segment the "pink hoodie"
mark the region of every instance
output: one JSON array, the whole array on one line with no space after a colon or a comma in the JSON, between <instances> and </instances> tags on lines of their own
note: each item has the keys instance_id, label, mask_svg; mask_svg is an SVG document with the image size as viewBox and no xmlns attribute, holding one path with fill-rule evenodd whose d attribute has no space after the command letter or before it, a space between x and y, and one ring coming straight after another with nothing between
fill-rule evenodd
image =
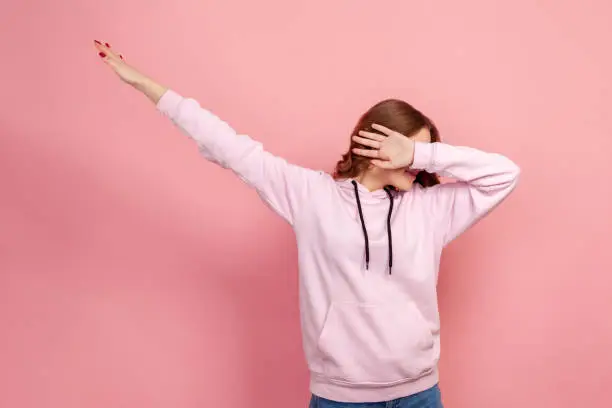
<instances>
[{"instance_id":1,"label":"pink hoodie","mask_svg":"<svg viewBox=\"0 0 612 408\"><path fill-rule=\"evenodd\" d=\"M294 228L298 247L301 320L304 350L311 374L311 392L321 397L341 402L379 402L407 396L434 386L438 381L437 364L440 350L439 323L436 289L439 262L443 247L484 216L504 199L515 187L519 173L517 165L501 155L485 153L475 149L438 143L416 143L413 168L455 178L457 182L423 188L416 184L410 191L389 194L382 190L371 192L351 180L336 181L328 174L295 166L263 150L261 144L244 135L239 135L227 124L211 113L201 108L195 100L184 98L169 90L158 103L158 109L198 144L200 151L207 159L233 171L258 192L262 199ZM364 226L368 236L369 268L366 270ZM392 274L389 264L391 234L394 249ZM364 225L360 222L357 195L362 208Z\"/></svg>"}]
</instances>

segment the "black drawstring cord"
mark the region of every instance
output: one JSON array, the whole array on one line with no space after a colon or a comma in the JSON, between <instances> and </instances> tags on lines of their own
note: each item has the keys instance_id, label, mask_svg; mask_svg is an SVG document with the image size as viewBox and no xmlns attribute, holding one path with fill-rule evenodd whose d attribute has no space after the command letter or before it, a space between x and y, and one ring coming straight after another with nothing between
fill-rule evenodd
<instances>
[{"instance_id":1,"label":"black drawstring cord","mask_svg":"<svg viewBox=\"0 0 612 408\"><path fill-rule=\"evenodd\" d=\"M389 197L390 201L390 206L387 219L388 246L389 257L388 261L389 269L390 276L392 272L393 260L393 250L392 241L391 220L394 203L394 199L390 187L385 187L385 190Z\"/></svg>"},{"instance_id":2,"label":"black drawstring cord","mask_svg":"<svg viewBox=\"0 0 612 408\"><path fill-rule=\"evenodd\" d=\"M388 251L388 257L389 274L392 274L393 258L392 233L391 228L391 221L394 204L394 199L391 187L385 187L384 189L388 196L390 201L390 205L387 218ZM365 244L366 270L370 269L369 268L370 253L369 248L369 242L367 230L364 219L362 207L361 205L357 182L353 179L352 182L354 188L357 205L363 232Z\"/></svg>"},{"instance_id":3,"label":"black drawstring cord","mask_svg":"<svg viewBox=\"0 0 612 408\"><path fill-rule=\"evenodd\" d=\"M366 268L366 270L369 269L369 241L366 227L363 214L359 195L357 182L355 180L351 180L354 187L355 194L359 215L361 223L364 236L365 246Z\"/></svg>"}]
</instances>

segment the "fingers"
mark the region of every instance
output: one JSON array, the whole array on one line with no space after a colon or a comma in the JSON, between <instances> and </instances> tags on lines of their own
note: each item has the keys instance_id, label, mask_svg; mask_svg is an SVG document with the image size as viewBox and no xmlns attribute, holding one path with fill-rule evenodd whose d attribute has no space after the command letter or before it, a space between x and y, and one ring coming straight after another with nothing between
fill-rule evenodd
<instances>
[{"instance_id":1,"label":"fingers","mask_svg":"<svg viewBox=\"0 0 612 408\"><path fill-rule=\"evenodd\" d=\"M353 136L352 139L353 141L362 145L372 147L372 148L379 149L381 145L381 142L363 137L355 136Z\"/></svg>"},{"instance_id":2,"label":"fingers","mask_svg":"<svg viewBox=\"0 0 612 408\"><path fill-rule=\"evenodd\" d=\"M372 132L364 131L359 131L358 134L363 137L366 138L376 141L380 142L384 141L387 137L387 136Z\"/></svg>"},{"instance_id":3,"label":"fingers","mask_svg":"<svg viewBox=\"0 0 612 408\"><path fill-rule=\"evenodd\" d=\"M389 161L388 158L380 153L380 150L375 149L373 150L369 149L353 148L352 152L357 155L373 159L369 162L377 167L384 169L394 169L398 168ZM377 143L379 142L372 141L354 136L352 139L360 143L366 142L367 143Z\"/></svg>"},{"instance_id":4,"label":"fingers","mask_svg":"<svg viewBox=\"0 0 612 408\"><path fill-rule=\"evenodd\" d=\"M105 62L109 62L114 61L119 62L120 60L124 60L124 57L120 54L111 49L111 45L108 43L103 43L95 39L94 42L95 46L99 53L99 55Z\"/></svg>"},{"instance_id":5,"label":"fingers","mask_svg":"<svg viewBox=\"0 0 612 408\"><path fill-rule=\"evenodd\" d=\"M370 158L380 158L380 152L379 150L375 150L356 148L352 148L352 152L357 155Z\"/></svg>"},{"instance_id":6,"label":"fingers","mask_svg":"<svg viewBox=\"0 0 612 408\"><path fill-rule=\"evenodd\" d=\"M372 128L379 131L384 134L388 136L390 136L396 133L396 132L384 126L374 123L373 125L372 123Z\"/></svg>"},{"instance_id":7,"label":"fingers","mask_svg":"<svg viewBox=\"0 0 612 408\"><path fill-rule=\"evenodd\" d=\"M105 44L104 44L97 40L94 40L94 43L95 47L99 52L99 56L102 58L106 58L111 54L110 47L109 47Z\"/></svg>"}]
</instances>

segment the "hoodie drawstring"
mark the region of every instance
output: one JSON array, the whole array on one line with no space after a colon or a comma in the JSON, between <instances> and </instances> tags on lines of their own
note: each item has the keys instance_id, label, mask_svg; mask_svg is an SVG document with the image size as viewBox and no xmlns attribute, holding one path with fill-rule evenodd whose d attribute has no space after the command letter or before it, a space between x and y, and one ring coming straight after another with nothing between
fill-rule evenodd
<instances>
[{"instance_id":1,"label":"hoodie drawstring","mask_svg":"<svg viewBox=\"0 0 612 408\"><path fill-rule=\"evenodd\" d=\"M387 223L388 245L388 258L389 274L392 274L393 259L392 234L391 229L391 220L394 203L393 195L390 188L385 187L385 192L389 195L390 205L387 218Z\"/></svg>"},{"instance_id":2,"label":"hoodie drawstring","mask_svg":"<svg viewBox=\"0 0 612 408\"><path fill-rule=\"evenodd\" d=\"M366 269L369 269L369 242L368 235L363 215L362 208L359 195L357 183L353 179L352 183L354 187L355 194L359 215L362 227L364 237L365 245Z\"/></svg>"},{"instance_id":3,"label":"hoodie drawstring","mask_svg":"<svg viewBox=\"0 0 612 408\"><path fill-rule=\"evenodd\" d=\"M366 227L359 195L357 182L353 179L352 182L354 189L357 206L363 232L365 245L366 270L369 269L369 262L370 258L368 233ZM387 221L388 247L389 259L388 257L389 274L392 274L393 256L391 224L391 219L394 203L393 195L390 187L385 187L384 189L390 200L390 207L388 212Z\"/></svg>"}]
</instances>

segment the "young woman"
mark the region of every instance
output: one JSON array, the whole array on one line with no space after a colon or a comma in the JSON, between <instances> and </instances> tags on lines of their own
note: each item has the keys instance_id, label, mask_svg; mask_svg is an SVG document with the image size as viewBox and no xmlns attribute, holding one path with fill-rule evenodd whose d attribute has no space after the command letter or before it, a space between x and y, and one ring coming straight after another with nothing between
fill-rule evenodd
<instances>
[{"instance_id":1,"label":"young woman","mask_svg":"<svg viewBox=\"0 0 612 408\"><path fill-rule=\"evenodd\" d=\"M443 248L507 197L517 183L519 169L513 162L502 156L464 147L454 147L440 142L437 129L428 118L405 102L390 100L379 103L361 117L352 136L350 148L339 163L333 176L293 165L265 151L260 144L246 136L237 134L232 128L210 112L201 108L195 100L187 99L155 82L130 66L108 46L96 41L96 47L102 60L124 81L143 93L187 135L195 141L204 157L234 172L257 191L264 201L294 228L298 247L301 319L304 349L311 375L312 408L345 407L441 407L437 366L440 344L436 286L440 256ZM454 183L439 184L436 174L444 174L455 179Z\"/></svg>"}]
</instances>

